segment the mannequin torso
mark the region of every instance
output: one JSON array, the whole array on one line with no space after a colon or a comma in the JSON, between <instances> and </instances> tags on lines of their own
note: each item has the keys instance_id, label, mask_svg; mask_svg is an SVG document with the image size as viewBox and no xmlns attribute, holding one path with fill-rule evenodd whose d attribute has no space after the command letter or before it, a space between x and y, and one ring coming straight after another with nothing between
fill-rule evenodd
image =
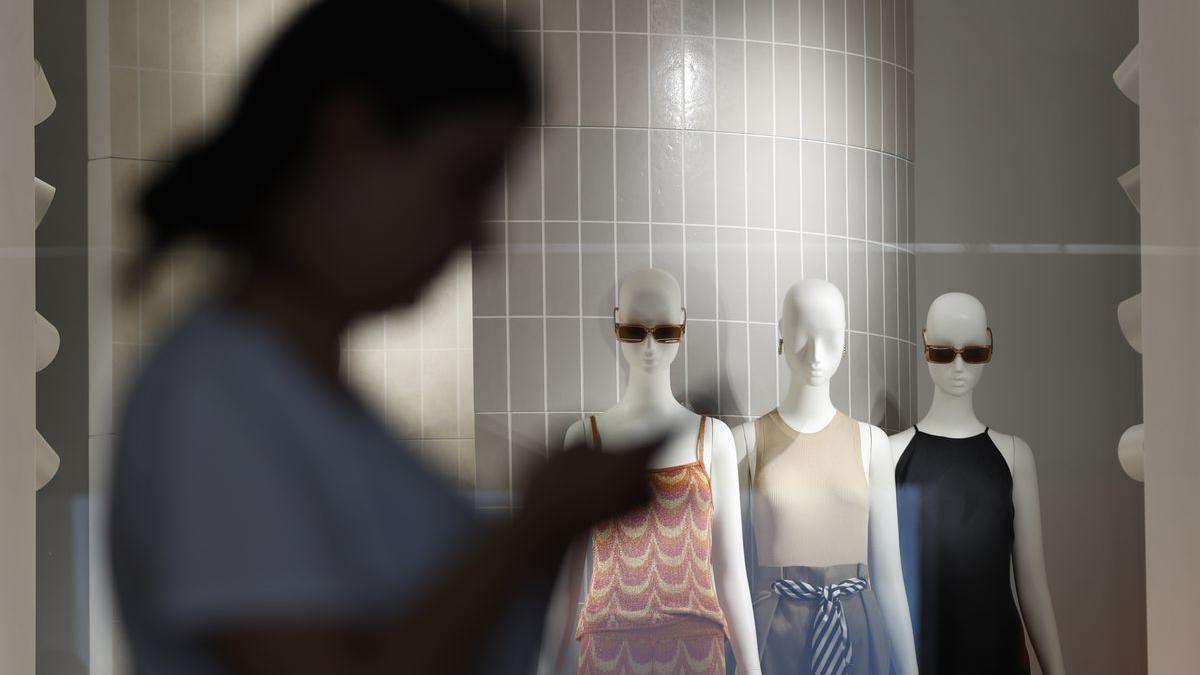
<instances>
[{"instance_id":1,"label":"mannequin torso","mask_svg":"<svg viewBox=\"0 0 1200 675\"><path fill-rule=\"evenodd\" d=\"M835 286L824 281L804 280L792 287L787 294L780 323L781 351L787 360L791 375L787 394L777 409L780 421L800 434L813 434L826 428L838 413L830 398L829 382L839 365L844 351L846 325L844 300ZM858 443L855 465L860 461L870 493L866 547L871 579L896 672L907 675L916 673L916 658L901 571L896 520L894 480L887 437L880 428L858 422ZM735 427L734 436L739 462L746 459L753 486L758 440L754 421ZM801 548L795 560L760 561L760 565L808 566L819 559L822 541L798 542ZM843 560L843 564L862 564L868 560Z\"/></svg>"},{"instance_id":2,"label":"mannequin torso","mask_svg":"<svg viewBox=\"0 0 1200 675\"><path fill-rule=\"evenodd\" d=\"M675 400L670 385L670 366L678 351L679 343L661 343L650 335L638 343L619 342L623 358L630 364L628 383L619 404L595 417L598 434L603 441L600 451L657 435L664 426L675 429L673 437L651 461L650 470L683 466L700 460L708 476L712 503L712 564L713 580L740 673L760 674L742 540L736 448L730 428L719 420L707 418L703 445L697 450L697 434L701 417ZM580 592L583 588L589 541L578 541L568 553L548 615L538 673L572 672L566 658L577 620ZM679 285L668 275L657 270L646 270L631 273L621 285L618 320L648 326L676 324L682 320ZM590 422L586 417L569 428L564 442L569 446L592 445Z\"/></svg>"}]
</instances>

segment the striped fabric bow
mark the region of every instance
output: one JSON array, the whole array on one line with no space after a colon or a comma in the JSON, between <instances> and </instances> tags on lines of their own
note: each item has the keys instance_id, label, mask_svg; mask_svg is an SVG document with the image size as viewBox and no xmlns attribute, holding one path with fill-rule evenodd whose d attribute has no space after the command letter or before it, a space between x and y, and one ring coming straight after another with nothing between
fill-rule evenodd
<instances>
[{"instance_id":1,"label":"striped fabric bow","mask_svg":"<svg viewBox=\"0 0 1200 675\"><path fill-rule=\"evenodd\" d=\"M848 672L853 656L853 652L841 601L842 596L857 594L867 588L868 582L860 577L854 577L826 586L816 586L807 582L781 579L774 582L772 588L777 596L796 601L818 601L819 607L810 633L811 675L843 675Z\"/></svg>"}]
</instances>

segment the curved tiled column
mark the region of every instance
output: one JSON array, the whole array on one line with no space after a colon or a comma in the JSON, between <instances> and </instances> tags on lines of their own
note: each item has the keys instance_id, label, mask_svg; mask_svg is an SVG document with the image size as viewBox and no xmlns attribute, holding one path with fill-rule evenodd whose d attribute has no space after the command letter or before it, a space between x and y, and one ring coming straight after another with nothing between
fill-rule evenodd
<instances>
[{"instance_id":1,"label":"curved tiled column","mask_svg":"<svg viewBox=\"0 0 1200 675\"><path fill-rule=\"evenodd\" d=\"M673 274L683 286L689 321L688 339L672 373L676 395L699 411L738 421L770 411L786 388L786 373L775 353L777 306L787 286L804 277L828 278L843 290L849 307L849 356L834 385L835 403L855 416L894 429L909 425L913 398L912 263L911 23L908 0L705 1L504 2L514 39L527 47L546 91L523 152L508 164L504 192L489 216L496 244L475 252L473 292L477 494L481 508L509 508L512 487L581 414L601 411L618 402L625 376L610 330L617 283L627 271L652 264Z\"/></svg>"}]
</instances>

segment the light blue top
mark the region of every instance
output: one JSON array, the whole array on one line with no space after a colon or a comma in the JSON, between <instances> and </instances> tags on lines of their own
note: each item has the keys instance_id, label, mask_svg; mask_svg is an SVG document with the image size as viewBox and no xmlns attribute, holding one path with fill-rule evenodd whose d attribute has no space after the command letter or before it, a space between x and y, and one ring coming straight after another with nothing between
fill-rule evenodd
<instances>
[{"instance_id":1,"label":"light blue top","mask_svg":"<svg viewBox=\"0 0 1200 675\"><path fill-rule=\"evenodd\" d=\"M222 672L207 637L242 625L294 619L367 621L396 615L432 578L450 555L468 544L481 527L469 503L411 454L361 405L319 379L261 324L232 310L208 307L189 318L149 359L128 402L119 436L110 517L111 552L117 597L138 674L214 675ZM527 672L532 668L548 589L538 588L504 622L478 670L490 673ZM447 649L458 642L447 635Z\"/></svg>"}]
</instances>

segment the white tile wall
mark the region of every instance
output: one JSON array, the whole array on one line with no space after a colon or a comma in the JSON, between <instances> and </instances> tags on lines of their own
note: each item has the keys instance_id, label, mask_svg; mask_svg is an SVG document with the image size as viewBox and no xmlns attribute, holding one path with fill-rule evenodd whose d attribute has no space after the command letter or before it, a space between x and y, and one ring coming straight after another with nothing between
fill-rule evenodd
<instances>
[{"instance_id":1,"label":"white tile wall","mask_svg":"<svg viewBox=\"0 0 1200 675\"><path fill-rule=\"evenodd\" d=\"M97 223L111 226L112 247L105 253L116 274L112 281L119 284L122 267L138 250L141 227L135 205L142 184L172 155L192 139L215 129L262 44L307 0L109 0L110 154L93 158L111 185L111 197L93 204ZM348 340L343 360L352 379L404 439L414 440L425 457L467 487L474 482L471 405L469 257L454 263L416 308L366 322ZM94 432L112 433L111 401L121 399L123 383L158 337L204 292L204 281L212 277L214 257L199 250L173 255L164 272L141 298L126 299L117 290L98 299L98 304L111 308L111 373L101 374L97 407L106 411Z\"/></svg>"},{"instance_id":2,"label":"white tile wall","mask_svg":"<svg viewBox=\"0 0 1200 675\"><path fill-rule=\"evenodd\" d=\"M619 398L625 373L611 335L611 312L620 280L627 271L652 264L674 274L684 289L690 332L671 376L678 397L697 409L737 423L774 408L786 385L786 373L775 353L777 306L785 289L800 278L825 278L838 285L847 298L850 354L834 382L835 401L844 411L894 430L908 425L912 416L914 348L909 309L913 283L911 0L547 0L531 2L471 2L480 12L504 9L515 40L528 48L546 93L522 151L508 162L504 202L492 218L495 245L475 252L474 304L477 497L481 508L506 509L524 468L560 444L566 427L582 415L605 410Z\"/></svg>"}]
</instances>

